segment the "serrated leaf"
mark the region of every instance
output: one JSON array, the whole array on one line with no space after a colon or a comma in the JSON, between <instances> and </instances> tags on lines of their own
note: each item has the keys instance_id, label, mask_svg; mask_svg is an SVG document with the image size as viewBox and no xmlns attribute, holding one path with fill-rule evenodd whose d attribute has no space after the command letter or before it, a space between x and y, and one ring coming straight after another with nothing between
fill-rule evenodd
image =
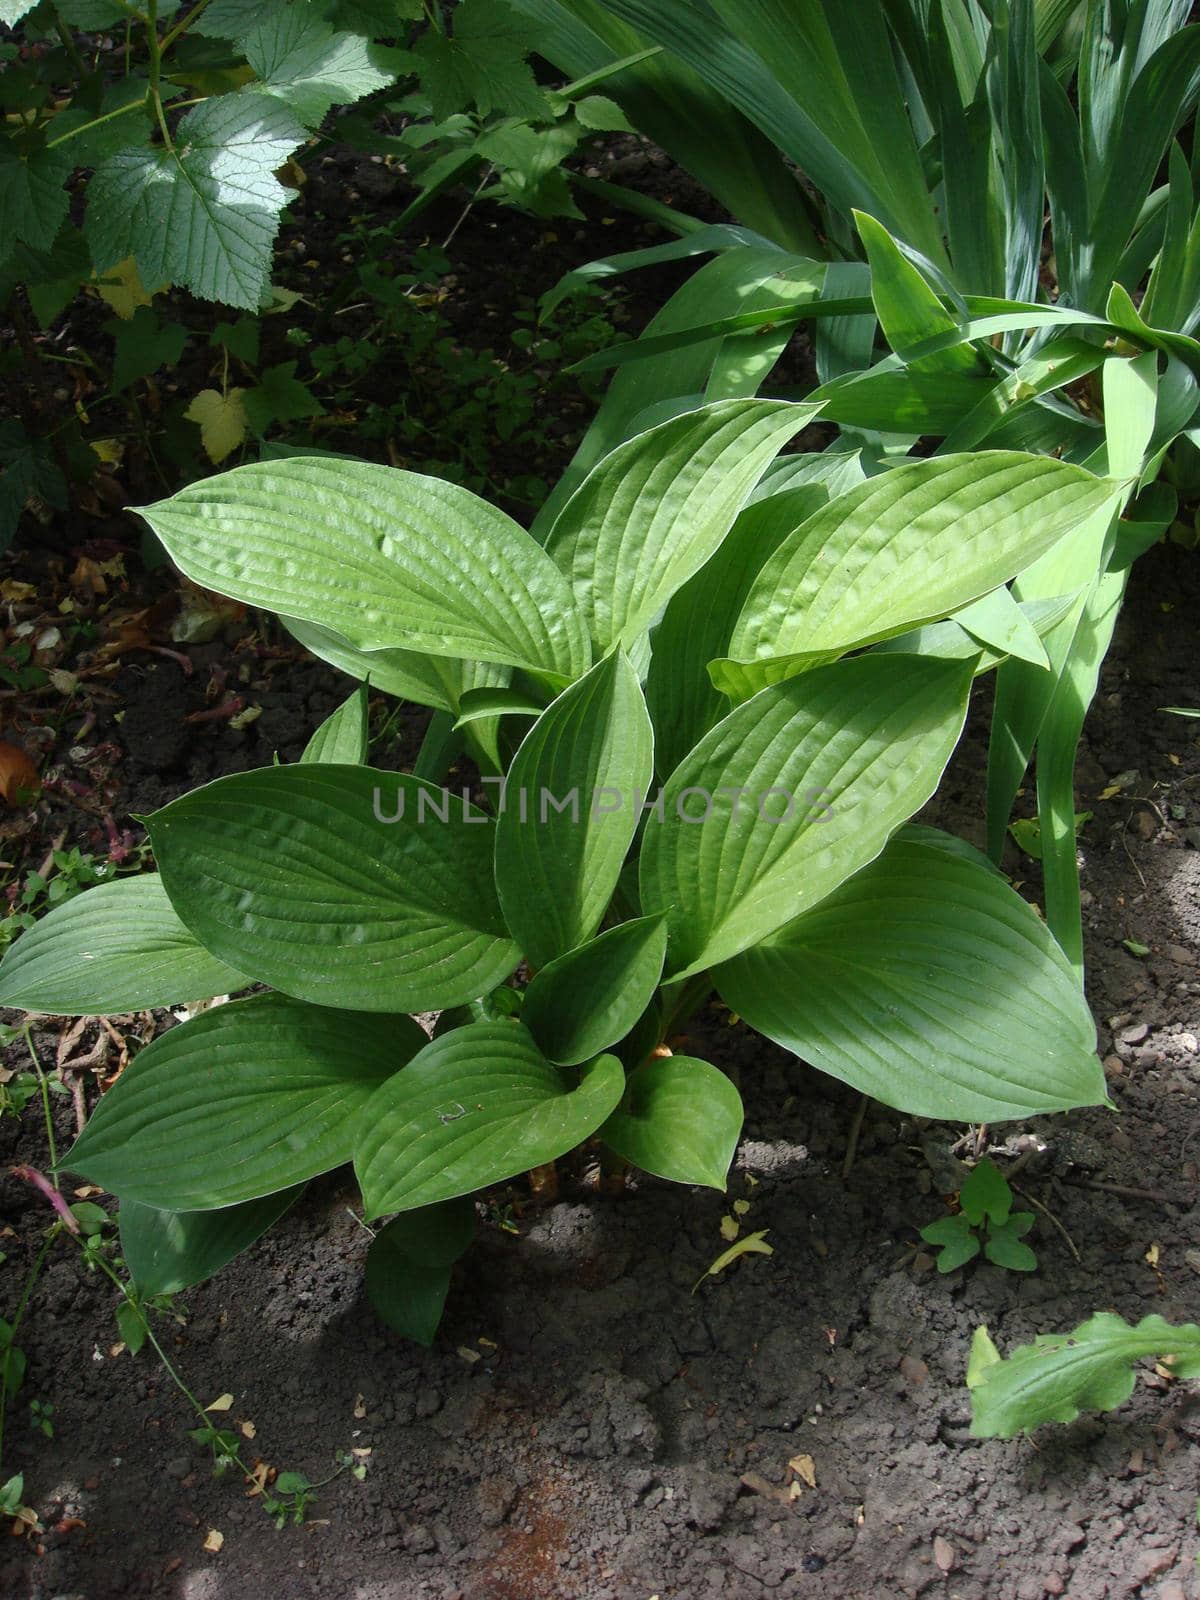
<instances>
[{"instance_id":1,"label":"serrated leaf","mask_svg":"<svg viewBox=\"0 0 1200 1600\"><path fill-rule=\"evenodd\" d=\"M662 916L637 919L612 928L544 966L526 987L521 1018L548 1059L560 1065L574 1065L590 1059L624 1039L648 1007L661 976L666 952L666 929Z\"/></svg>"},{"instance_id":2,"label":"serrated leaf","mask_svg":"<svg viewBox=\"0 0 1200 1600\"><path fill-rule=\"evenodd\" d=\"M608 656L555 700L528 732L509 769L496 831L495 878L507 925L532 965L539 967L590 939L606 911L640 818L641 800L650 785L653 769L653 735L636 673L623 653Z\"/></svg>"},{"instance_id":3,"label":"serrated leaf","mask_svg":"<svg viewBox=\"0 0 1200 1600\"><path fill-rule=\"evenodd\" d=\"M268 286L272 249L281 213L291 196L273 174L305 138L304 129L283 105L259 94L229 94L212 97L185 114L175 132L173 150L150 147L125 150L103 162L91 180L84 228L97 268L102 273L133 255L144 282L181 284L198 296L255 312Z\"/></svg>"},{"instance_id":4,"label":"serrated leaf","mask_svg":"<svg viewBox=\"0 0 1200 1600\"><path fill-rule=\"evenodd\" d=\"M131 319L139 307L150 305L155 295L167 287L165 283L159 283L149 290L144 286L135 260L130 255L98 275L97 292L121 320Z\"/></svg>"},{"instance_id":5,"label":"serrated leaf","mask_svg":"<svg viewBox=\"0 0 1200 1600\"><path fill-rule=\"evenodd\" d=\"M158 873L146 873L95 886L56 907L17 940L0 965L0 1004L55 1015L113 1015L207 999L244 988L249 980L210 954L184 925L170 903Z\"/></svg>"},{"instance_id":6,"label":"serrated leaf","mask_svg":"<svg viewBox=\"0 0 1200 1600\"><path fill-rule=\"evenodd\" d=\"M243 402L248 426L261 437L272 424L305 419L324 414L325 408L309 387L296 377L297 361L291 361L262 370L258 384L244 391Z\"/></svg>"},{"instance_id":7,"label":"serrated leaf","mask_svg":"<svg viewBox=\"0 0 1200 1600\"><path fill-rule=\"evenodd\" d=\"M368 744L368 695L366 686L362 685L320 725L307 744L300 758L304 763L363 764L366 760Z\"/></svg>"},{"instance_id":8,"label":"serrated leaf","mask_svg":"<svg viewBox=\"0 0 1200 1600\"><path fill-rule=\"evenodd\" d=\"M498 510L456 484L370 463L302 457L257 463L189 485L169 499L140 510L183 572L204 587L335 632L358 650L404 649L523 667L574 679L591 663L586 628L563 576L529 534Z\"/></svg>"},{"instance_id":9,"label":"serrated leaf","mask_svg":"<svg viewBox=\"0 0 1200 1600\"><path fill-rule=\"evenodd\" d=\"M906 656L902 670L885 656L864 656L822 668L761 692L717 724L671 775L643 835L640 872L642 911L667 911L672 936L668 964L676 980L733 957L761 941L822 899L880 852L889 835L932 794L962 729L970 680L970 666Z\"/></svg>"},{"instance_id":10,"label":"serrated leaf","mask_svg":"<svg viewBox=\"0 0 1200 1600\"><path fill-rule=\"evenodd\" d=\"M400 1214L377 1233L366 1255L365 1286L372 1305L386 1324L405 1337L426 1346L432 1345L441 1317L450 1281L451 1268L471 1244L477 1225L474 1203L466 1197Z\"/></svg>"},{"instance_id":11,"label":"serrated leaf","mask_svg":"<svg viewBox=\"0 0 1200 1600\"><path fill-rule=\"evenodd\" d=\"M1065 958L1040 919L991 867L933 830L909 828L892 840L880 856L818 906L713 974L720 993L752 1026L816 1066L865 1093L913 1114L973 1122L999 1121L1105 1101L1105 1081L1095 1050L1094 1023Z\"/></svg>"},{"instance_id":12,"label":"serrated leaf","mask_svg":"<svg viewBox=\"0 0 1200 1600\"><path fill-rule=\"evenodd\" d=\"M224 393L211 388L200 391L192 400L183 415L199 425L204 449L210 460L218 464L246 440L247 434L247 414L243 403L244 389L234 387Z\"/></svg>"},{"instance_id":13,"label":"serrated leaf","mask_svg":"<svg viewBox=\"0 0 1200 1600\"><path fill-rule=\"evenodd\" d=\"M686 1184L703 1185L723 1192L743 1122L743 1106L737 1090L728 1077L711 1064L684 1054L646 1060L629 1076L624 1101L600 1129L600 1137L622 1158L658 1177Z\"/></svg>"},{"instance_id":14,"label":"serrated leaf","mask_svg":"<svg viewBox=\"0 0 1200 1600\"><path fill-rule=\"evenodd\" d=\"M336 33L324 17L305 7L294 6L269 12L263 20L240 36L241 48L261 81L255 90L280 98L307 126L317 128L333 105L349 104L391 83L394 75L380 68L368 39L351 33Z\"/></svg>"},{"instance_id":15,"label":"serrated leaf","mask_svg":"<svg viewBox=\"0 0 1200 1600\"><path fill-rule=\"evenodd\" d=\"M404 1211L464 1195L553 1160L577 1146L600 1126L619 1101L624 1085L624 1072L615 1057L603 1055L577 1072L555 1067L539 1052L530 1033L521 1024L479 1022L452 1031L432 1041L375 1095L361 1114L354 1161L368 1219L392 1211Z\"/></svg>"},{"instance_id":16,"label":"serrated leaf","mask_svg":"<svg viewBox=\"0 0 1200 1600\"><path fill-rule=\"evenodd\" d=\"M460 0L453 13L453 34L430 27L413 47L420 64L422 85L431 99L434 119L438 121L473 106L483 118L495 111L536 121L550 118L549 100L538 87L526 58L537 40L531 23L499 0Z\"/></svg>"},{"instance_id":17,"label":"serrated leaf","mask_svg":"<svg viewBox=\"0 0 1200 1600\"><path fill-rule=\"evenodd\" d=\"M516 966L520 954L508 937L491 879L493 823L467 801L413 777L361 767L296 764L226 777L185 795L147 819L165 888L184 920L210 951L225 959L246 959L253 978L313 1003L374 1011L437 1009L465 1003L502 981Z\"/></svg>"},{"instance_id":18,"label":"serrated leaf","mask_svg":"<svg viewBox=\"0 0 1200 1600\"><path fill-rule=\"evenodd\" d=\"M341 1165L350 1157L355 1119L377 1089L419 1052L426 1036L409 1016L353 1013L311 1006L278 994L264 994L206 1011L146 1045L102 1099L62 1164L121 1197L165 1210L206 1210L258 1199Z\"/></svg>"},{"instance_id":19,"label":"serrated leaf","mask_svg":"<svg viewBox=\"0 0 1200 1600\"><path fill-rule=\"evenodd\" d=\"M150 376L164 366L175 367L188 343L188 329L177 323L161 323L156 313L147 305L136 309L131 319L111 321L104 327L114 338L113 391L119 392L140 380ZM190 411L186 414L193 420L201 422L203 432L204 422Z\"/></svg>"},{"instance_id":20,"label":"serrated leaf","mask_svg":"<svg viewBox=\"0 0 1200 1600\"><path fill-rule=\"evenodd\" d=\"M0 22L9 27L13 27L38 4L40 0L0 0Z\"/></svg>"},{"instance_id":21,"label":"serrated leaf","mask_svg":"<svg viewBox=\"0 0 1200 1600\"><path fill-rule=\"evenodd\" d=\"M12 245L22 241L39 250L50 250L68 212L70 198L64 186L72 173L72 161L62 150L44 148L23 156L9 143L0 143L0 260L7 256Z\"/></svg>"},{"instance_id":22,"label":"serrated leaf","mask_svg":"<svg viewBox=\"0 0 1200 1600\"><path fill-rule=\"evenodd\" d=\"M1039 1336L1032 1344L1021 1346L1008 1357L978 1369L971 1395L973 1436L1009 1438L1047 1422L1069 1423L1084 1409L1111 1410L1132 1394L1135 1378L1133 1363L1144 1356L1173 1357L1176 1372L1193 1377L1200 1368L1200 1328L1193 1324L1173 1326L1157 1315L1147 1317L1133 1327L1113 1313L1098 1313L1067 1334Z\"/></svg>"},{"instance_id":23,"label":"serrated leaf","mask_svg":"<svg viewBox=\"0 0 1200 1600\"><path fill-rule=\"evenodd\" d=\"M593 131L614 131L634 132L633 128L619 105L610 98L600 95L588 95L574 102L575 115L582 126Z\"/></svg>"},{"instance_id":24,"label":"serrated leaf","mask_svg":"<svg viewBox=\"0 0 1200 1600\"><path fill-rule=\"evenodd\" d=\"M618 642L629 651L673 594L715 553L762 473L787 440L818 412L819 407L753 399L722 401L671 419L617 446L591 472L560 512L546 542L547 552L567 576L601 652Z\"/></svg>"},{"instance_id":25,"label":"serrated leaf","mask_svg":"<svg viewBox=\"0 0 1200 1600\"><path fill-rule=\"evenodd\" d=\"M302 1193L302 1184L256 1199L209 1211L176 1212L161 1210L128 1199L121 1204L119 1214L121 1254L142 1298L176 1293L209 1279L263 1234L282 1216Z\"/></svg>"}]
</instances>

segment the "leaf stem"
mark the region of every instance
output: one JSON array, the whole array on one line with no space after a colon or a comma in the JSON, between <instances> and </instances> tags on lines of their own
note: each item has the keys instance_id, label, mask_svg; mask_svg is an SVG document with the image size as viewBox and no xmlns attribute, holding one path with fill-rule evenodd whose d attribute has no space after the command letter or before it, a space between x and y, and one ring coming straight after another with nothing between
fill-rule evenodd
<instances>
[{"instance_id":1,"label":"leaf stem","mask_svg":"<svg viewBox=\"0 0 1200 1600\"><path fill-rule=\"evenodd\" d=\"M197 4L177 23L164 35L160 48L161 53L166 53L178 38L191 27L194 22L209 5L212 0L198 0Z\"/></svg>"},{"instance_id":2,"label":"leaf stem","mask_svg":"<svg viewBox=\"0 0 1200 1600\"><path fill-rule=\"evenodd\" d=\"M131 101L125 105L101 115L47 142L46 149L53 149L97 127L133 110L144 109L146 103L144 99Z\"/></svg>"},{"instance_id":3,"label":"leaf stem","mask_svg":"<svg viewBox=\"0 0 1200 1600\"><path fill-rule=\"evenodd\" d=\"M149 55L148 75L149 81L149 92L165 147L169 151L174 152L174 145L166 119L160 90L162 46L158 34L158 0L148 0L147 12L145 20Z\"/></svg>"},{"instance_id":4,"label":"leaf stem","mask_svg":"<svg viewBox=\"0 0 1200 1600\"><path fill-rule=\"evenodd\" d=\"M22 1030L23 1036L38 1079L43 1107L49 1152L51 1180L56 1190L61 1187L57 1173L57 1155L50 1102L48 1081L32 1039L31 1024L26 1022Z\"/></svg>"}]
</instances>

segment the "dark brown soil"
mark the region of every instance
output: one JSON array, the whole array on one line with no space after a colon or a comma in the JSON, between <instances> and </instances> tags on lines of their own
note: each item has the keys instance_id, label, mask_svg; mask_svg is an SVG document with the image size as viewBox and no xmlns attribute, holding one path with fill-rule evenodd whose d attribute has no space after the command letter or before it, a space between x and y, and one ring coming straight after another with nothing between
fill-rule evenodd
<instances>
[{"instance_id":1,"label":"dark brown soil","mask_svg":"<svg viewBox=\"0 0 1200 1600\"><path fill-rule=\"evenodd\" d=\"M344 1476L322 1494L308 1526L275 1531L233 1478L214 1480L186 1433L190 1416L151 1357L114 1356L113 1292L66 1254L49 1268L24 1331L31 1373L10 1420L8 1452L47 1531L3 1550L0 1590L16 1599L158 1595L201 1600L260 1594L364 1600L695 1600L775 1594L874 1598L939 1593L965 1600L1178 1598L1191 1592L1200 1431L1194 1397L1147 1370L1121 1411L1011 1443L972 1441L963 1375L970 1332L984 1321L1005 1349L1041 1330L1068 1328L1097 1308L1183 1320L1200 1316L1196 1189L1200 1165L1200 856L1184 836L1200 823L1200 751L1191 725L1156 709L1200 700L1193 632L1198 576L1194 560L1166 547L1143 560L1086 738L1081 799L1097 812L1083 843L1092 992L1117 1115L1094 1110L995 1131L997 1141L1033 1133L1046 1143L1019 1181L1038 1208L1038 1272L1023 1278L983 1264L941 1278L920 1248L916 1230L942 1212L947 1154L959 1131L869 1108L849 1178L840 1175L856 1098L711 1011L698 1023L696 1045L740 1077L749 1117L727 1200L642 1179L620 1200L575 1192L509 1234L489 1224L456 1280L436 1347L421 1352L381 1328L362 1294L365 1235L341 1175L319 1182L278 1230L187 1301L188 1323L170 1333L172 1353L203 1401L231 1392L231 1418L256 1424L251 1450L276 1466L323 1477L336 1449L370 1447L365 1483ZM741 1197L775 1249L692 1291L721 1246L719 1219ZM969 832L977 815L982 739L973 733L948 781L942 819ZM10 1179L0 1192L11 1227L8 1290L46 1219L33 1196ZM54 1402L54 1439L25 1432L30 1397ZM817 1484L788 1499L791 1460L810 1456ZM1137 768L1121 794L1095 800L1111 778ZM210 1529L225 1536L219 1555L203 1548Z\"/></svg>"}]
</instances>

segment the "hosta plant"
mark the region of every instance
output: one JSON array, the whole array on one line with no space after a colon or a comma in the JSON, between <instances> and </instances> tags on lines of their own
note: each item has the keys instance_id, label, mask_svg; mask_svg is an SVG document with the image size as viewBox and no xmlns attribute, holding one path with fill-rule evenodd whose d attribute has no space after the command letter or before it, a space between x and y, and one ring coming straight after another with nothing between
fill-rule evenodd
<instances>
[{"instance_id":1,"label":"hosta plant","mask_svg":"<svg viewBox=\"0 0 1200 1600\"><path fill-rule=\"evenodd\" d=\"M723 1188L742 1122L738 1092L718 1067L668 1046L712 991L755 1028L854 1088L921 1116L993 1121L1104 1101L1091 1021L1067 962L1031 907L966 843L908 821L933 794L963 727L973 677L1045 628L1055 607L1017 605L1005 585L1110 502L1114 482L1076 465L1006 449L909 460L865 482L821 457L787 455L785 472L763 475L817 407L749 398L704 404L638 434L600 460L563 507L543 543L466 489L405 471L320 457L250 465L194 485L142 513L191 580L279 614L297 637L371 688L434 707L434 725L411 775L365 765L365 687L317 731L301 762L220 778L147 818L159 873L86 892L23 936L0 968L0 1003L51 1013L116 1013L256 990L200 1012L148 1045L101 1101L64 1165L121 1197L125 1252L144 1292L176 1288L214 1270L279 1216L306 1180L352 1160L375 1236L366 1275L375 1304L404 1333L432 1338L453 1263L472 1238L475 1195L596 1139L613 1159L681 1183ZM457 737L468 741L476 780L441 786ZM939 654L923 647L950 614ZM412 1018L440 1012L432 1037Z\"/></svg>"}]
</instances>

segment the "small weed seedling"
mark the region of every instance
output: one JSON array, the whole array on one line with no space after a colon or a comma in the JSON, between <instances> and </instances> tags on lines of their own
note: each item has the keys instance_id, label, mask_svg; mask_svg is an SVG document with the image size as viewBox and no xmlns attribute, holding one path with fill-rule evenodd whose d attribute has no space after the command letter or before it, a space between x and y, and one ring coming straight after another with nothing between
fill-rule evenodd
<instances>
[{"instance_id":1,"label":"small weed seedling","mask_svg":"<svg viewBox=\"0 0 1200 1600\"><path fill-rule=\"evenodd\" d=\"M941 1247L937 1259L938 1271L947 1273L969 1262L982 1252L994 1264L1013 1271L1033 1271L1038 1263L1033 1249L1022 1240L1034 1222L1033 1212L1012 1212L1013 1193L1005 1177L993 1162L985 1158L974 1169L959 1193L960 1210L955 1214L939 1219L921 1229L921 1239Z\"/></svg>"}]
</instances>

